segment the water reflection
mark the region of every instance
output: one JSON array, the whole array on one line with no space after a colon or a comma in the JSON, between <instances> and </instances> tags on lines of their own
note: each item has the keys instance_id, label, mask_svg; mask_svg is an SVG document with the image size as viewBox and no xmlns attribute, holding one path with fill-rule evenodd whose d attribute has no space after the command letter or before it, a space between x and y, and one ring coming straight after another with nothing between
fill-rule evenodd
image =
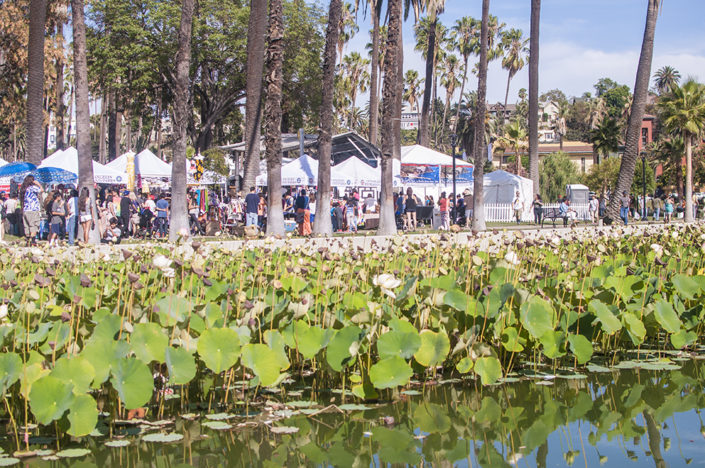
<instances>
[{"instance_id":1,"label":"water reflection","mask_svg":"<svg viewBox=\"0 0 705 468\"><path fill-rule=\"evenodd\" d=\"M507 466L620 466L635 460L639 466L671 467L704 463L705 443L700 409L705 407L703 361L688 361L679 372L627 371L591 374L587 379L557 379L541 383L522 381L495 387L475 390L471 382L426 387L424 395L403 395L399 401L363 411L329 412L312 415L298 414L274 424L298 428L297 433L273 434L265 425L219 432L204 428L196 421L178 421L174 430L185 435L182 442L164 445L134 441L132 445L124 448L108 448L103 445L106 439L93 438L85 442L93 454L79 461L31 461L38 466L90 466L163 467L198 466L202 467L241 466L336 466L355 467L401 465L502 467ZM321 396L327 402L335 394Z\"/></svg>"}]
</instances>

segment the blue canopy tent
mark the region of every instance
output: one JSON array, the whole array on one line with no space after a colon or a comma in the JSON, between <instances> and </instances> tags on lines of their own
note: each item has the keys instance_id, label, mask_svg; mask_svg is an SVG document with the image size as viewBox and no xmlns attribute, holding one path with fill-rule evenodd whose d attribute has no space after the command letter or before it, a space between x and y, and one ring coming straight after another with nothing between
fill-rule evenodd
<instances>
[{"instance_id":1,"label":"blue canopy tent","mask_svg":"<svg viewBox=\"0 0 705 468\"><path fill-rule=\"evenodd\" d=\"M17 175L12 179L20 184L27 175L31 175L39 182L45 184L76 183L78 179L78 175L63 169L52 167L44 167Z\"/></svg>"},{"instance_id":2,"label":"blue canopy tent","mask_svg":"<svg viewBox=\"0 0 705 468\"><path fill-rule=\"evenodd\" d=\"M23 162L14 162L0 167L0 177L4 177L15 176L19 174L25 175L27 173L36 169L36 167L34 164Z\"/></svg>"}]
</instances>

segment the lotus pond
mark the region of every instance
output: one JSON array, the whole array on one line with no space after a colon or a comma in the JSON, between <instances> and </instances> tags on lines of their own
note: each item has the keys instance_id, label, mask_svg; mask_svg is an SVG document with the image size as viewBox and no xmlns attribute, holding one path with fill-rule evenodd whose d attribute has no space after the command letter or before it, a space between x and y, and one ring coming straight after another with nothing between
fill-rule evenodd
<instances>
[{"instance_id":1,"label":"lotus pond","mask_svg":"<svg viewBox=\"0 0 705 468\"><path fill-rule=\"evenodd\" d=\"M705 231L700 225L540 234L494 233L457 243L455 237L396 238L387 245L353 249L339 239L326 246L254 246L232 251L194 242L172 246L63 251L1 250L0 360L1 420L5 427L0 466L27 455L52 459L75 455L101 463L149 464L160 456L170 464L220 465L224 454L244 464L353 464L457 461L488 466L530 458L539 466L560 455L561 464L582 458L586 464L615 452L614 458L663 457L675 426L666 420L683 411L688 425L697 420L703 403L702 357ZM689 458L681 446L677 465Z\"/></svg>"}]
</instances>

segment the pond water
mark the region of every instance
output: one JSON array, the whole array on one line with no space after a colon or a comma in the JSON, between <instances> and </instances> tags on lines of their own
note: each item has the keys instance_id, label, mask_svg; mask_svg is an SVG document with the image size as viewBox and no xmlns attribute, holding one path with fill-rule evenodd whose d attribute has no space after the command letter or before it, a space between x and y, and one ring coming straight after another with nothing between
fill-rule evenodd
<instances>
[{"instance_id":1,"label":"pond water","mask_svg":"<svg viewBox=\"0 0 705 468\"><path fill-rule=\"evenodd\" d=\"M369 466L401 465L502 467L507 466L549 467L553 466L658 467L705 466L705 432L701 412L705 405L705 360L676 361L681 370L663 371L632 369L590 373L586 378L542 376L485 388L475 387L474 381L445 381L401 393L394 402L342 406L337 392L317 393L318 406L308 406L302 396L287 396L288 407L278 406L282 394L264 394L271 404L249 407L250 416L226 419L233 429L221 431L204 427L205 418L190 421L179 418L164 431L183 435L183 439L172 443L157 443L140 440L151 428L134 426L117 432L143 434L123 438L131 444L117 449L105 446L110 437L87 437L80 441L62 441L62 449L77 447L88 449L90 453L80 458L52 460L27 459L22 462L32 466L123 466L135 467L224 466ZM10 451L7 437L2 446ZM272 413L283 419L272 421ZM271 427L281 427L275 434Z\"/></svg>"}]
</instances>

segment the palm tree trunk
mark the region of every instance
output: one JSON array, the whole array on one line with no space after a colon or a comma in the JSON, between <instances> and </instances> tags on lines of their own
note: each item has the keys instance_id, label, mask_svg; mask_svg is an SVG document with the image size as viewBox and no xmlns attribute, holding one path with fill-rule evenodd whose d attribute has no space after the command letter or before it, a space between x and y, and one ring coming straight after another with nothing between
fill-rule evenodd
<instances>
[{"instance_id":1,"label":"palm tree trunk","mask_svg":"<svg viewBox=\"0 0 705 468\"><path fill-rule=\"evenodd\" d=\"M382 112L381 145L381 175L382 179L380 201L380 217L378 235L392 235L396 233L396 224L394 215L393 192L393 162L395 146L395 124L394 119L397 115L396 108L398 103L399 83L403 79L399 73L399 59L401 35L401 0L388 0L388 34L384 66L384 75Z\"/></svg>"},{"instance_id":2,"label":"palm tree trunk","mask_svg":"<svg viewBox=\"0 0 705 468\"><path fill-rule=\"evenodd\" d=\"M103 94L101 101L101 109L99 129L99 142L98 146L99 150L99 161L102 165L106 163L106 136L107 126L106 122L107 116L107 99L106 94Z\"/></svg>"},{"instance_id":3,"label":"palm tree trunk","mask_svg":"<svg viewBox=\"0 0 705 468\"><path fill-rule=\"evenodd\" d=\"M25 160L36 165L40 164L44 154L43 108L44 102L44 55L45 25L47 5L45 0L30 0L29 15L28 64L27 95L27 119Z\"/></svg>"},{"instance_id":4,"label":"palm tree trunk","mask_svg":"<svg viewBox=\"0 0 705 468\"><path fill-rule=\"evenodd\" d=\"M641 135L641 127L646 104L651 73L655 29L657 21L660 0L649 0L648 5L646 23L634 90L634 97L627 128L625 151L622 157L615 193L629 192L632 184L638 152L639 139ZM608 210L607 217L611 219L618 219L620 205L619 197L612 197Z\"/></svg>"},{"instance_id":5,"label":"palm tree trunk","mask_svg":"<svg viewBox=\"0 0 705 468\"><path fill-rule=\"evenodd\" d=\"M188 232L189 227L187 213L186 194L187 186L186 163L187 128L190 114L189 103L189 71L191 59L191 42L194 7L194 0L182 0L181 18L178 36L178 50L176 58L176 65L174 99L174 134L175 138L172 159L172 184L169 229L169 241L175 241L183 231Z\"/></svg>"},{"instance_id":6,"label":"palm tree trunk","mask_svg":"<svg viewBox=\"0 0 705 468\"><path fill-rule=\"evenodd\" d=\"M685 135L686 157L686 166L685 189L685 194L684 196L686 204L684 217L684 221L691 224L694 220L693 207L693 183L692 160L692 142L693 138L687 131Z\"/></svg>"},{"instance_id":7,"label":"palm tree trunk","mask_svg":"<svg viewBox=\"0 0 705 468\"><path fill-rule=\"evenodd\" d=\"M434 64L436 45L436 35L437 21L435 18L430 24L428 35L428 44L426 62L426 72L420 124L418 134L418 143L423 146L429 146L430 142L429 140L430 134L429 122L433 80L435 75Z\"/></svg>"},{"instance_id":8,"label":"palm tree trunk","mask_svg":"<svg viewBox=\"0 0 705 468\"><path fill-rule=\"evenodd\" d=\"M76 143L78 155L79 173L79 192L84 187L88 188L90 195L92 215L94 222L89 238L90 242L97 244L100 239L97 220L96 199L93 169L93 161L91 153L90 128L90 119L88 77L86 50L86 33L84 13L84 0L71 0L72 14L73 46L74 54L74 83L76 106Z\"/></svg>"},{"instance_id":9,"label":"palm tree trunk","mask_svg":"<svg viewBox=\"0 0 705 468\"><path fill-rule=\"evenodd\" d=\"M322 94L320 116L320 129L318 143L319 166L318 171L318 187L316 207L316 214L314 222L313 233L325 235L332 235L332 225L330 213L331 187L331 160L334 86L336 57L336 46L339 34L339 24L342 13L342 0L330 0L329 13L324 56L322 83ZM373 10L373 15L377 14Z\"/></svg>"},{"instance_id":10,"label":"palm tree trunk","mask_svg":"<svg viewBox=\"0 0 705 468\"><path fill-rule=\"evenodd\" d=\"M456 132L459 116L461 105L463 98L464 92L467 76L468 60L469 56L464 57L464 67L462 83L461 85L459 99L456 111L455 120L453 124L453 128L452 133Z\"/></svg>"},{"instance_id":11,"label":"palm tree trunk","mask_svg":"<svg viewBox=\"0 0 705 468\"><path fill-rule=\"evenodd\" d=\"M267 161L268 179L268 192L267 235L285 235L283 209L281 201L282 194L281 185L281 159L282 155L281 134L282 112L281 104L282 96L283 70L283 13L282 0L270 0L268 35L268 46L266 52L266 75L265 79L267 87L265 107L265 156Z\"/></svg>"},{"instance_id":12,"label":"palm tree trunk","mask_svg":"<svg viewBox=\"0 0 705 468\"><path fill-rule=\"evenodd\" d=\"M393 158L400 161L401 159L401 144L402 140L401 133L401 116L403 105L404 82L403 78L404 72L403 30L400 23L398 30L397 47L398 48L396 57L397 69L395 105L394 109L392 129L393 133ZM385 56L385 67L386 65L386 54Z\"/></svg>"},{"instance_id":13,"label":"palm tree trunk","mask_svg":"<svg viewBox=\"0 0 705 468\"><path fill-rule=\"evenodd\" d=\"M539 178L538 130L539 70L539 48L540 14L541 0L531 0L531 9L530 44L529 73L529 142L529 175L533 183L534 193L540 193Z\"/></svg>"},{"instance_id":14,"label":"palm tree trunk","mask_svg":"<svg viewBox=\"0 0 705 468\"><path fill-rule=\"evenodd\" d=\"M502 123L505 124L504 120L506 119L507 112L508 96L510 89L510 85L512 77L511 71L508 75L507 85L505 94L505 98L503 108L503 112L505 116L505 118Z\"/></svg>"},{"instance_id":15,"label":"palm tree trunk","mask_svg":"<svg viewBox=\"0 0 705 468\"><path fill-rule=\"evenodd\" d=\"M379 56L379 41L380 43L378 4L382 0L372 0L371 4L373 29L372 40L370 86L369 125L369 140L373 145L377 145L378 133L378 123L379 99L378 92Z\"/></svg>"},{"instance_id":16,"label":"palm tree trunk","mask_svg":"<svg viewBox=\"0 0 705 468\"><path fill-rule=\"evenodd\" d=\"M56 76L55 89L56 93L55 114L56 142L55 146L57 150L63 150L65 147L65 123L64 118L65 114L64 95L64 59L63 50L64 42L60 30L64 23L59 24L57 27L57 36L60 40L59 41L60 46L62 49L56 63Z\"/></svg>"},{"instance_id":17,"label":"palm tree trunk","mask_svg":"<svg viewBox=\"0 0 705 468\"><path fill-rule=\"evenodd\" d=\"M262 84L264 60L265 38L267 30L267 0L251 0L249 23L248 28L247 51L246 115L244 168L243 175L243 190L248 190L255 185L255 181L260 169L260 153Z\"/></svg>"},{"instance_id":18,"label":"palm tree trunk","mask_svg":"<svg viewBox=\"0 0 705 468\"><path fill-rule=\"evenodd\" d=\"M489 18L490 0L483 0L482 7L482 15L481 38L480 57L478 67L478 77L477 108L475 114L474 147L474 185L472 229L479 232L486 230L484 207L484 174L483 167L486 160L485 130L486 99L489 37Z\"/></svg>"}]
</instances>

